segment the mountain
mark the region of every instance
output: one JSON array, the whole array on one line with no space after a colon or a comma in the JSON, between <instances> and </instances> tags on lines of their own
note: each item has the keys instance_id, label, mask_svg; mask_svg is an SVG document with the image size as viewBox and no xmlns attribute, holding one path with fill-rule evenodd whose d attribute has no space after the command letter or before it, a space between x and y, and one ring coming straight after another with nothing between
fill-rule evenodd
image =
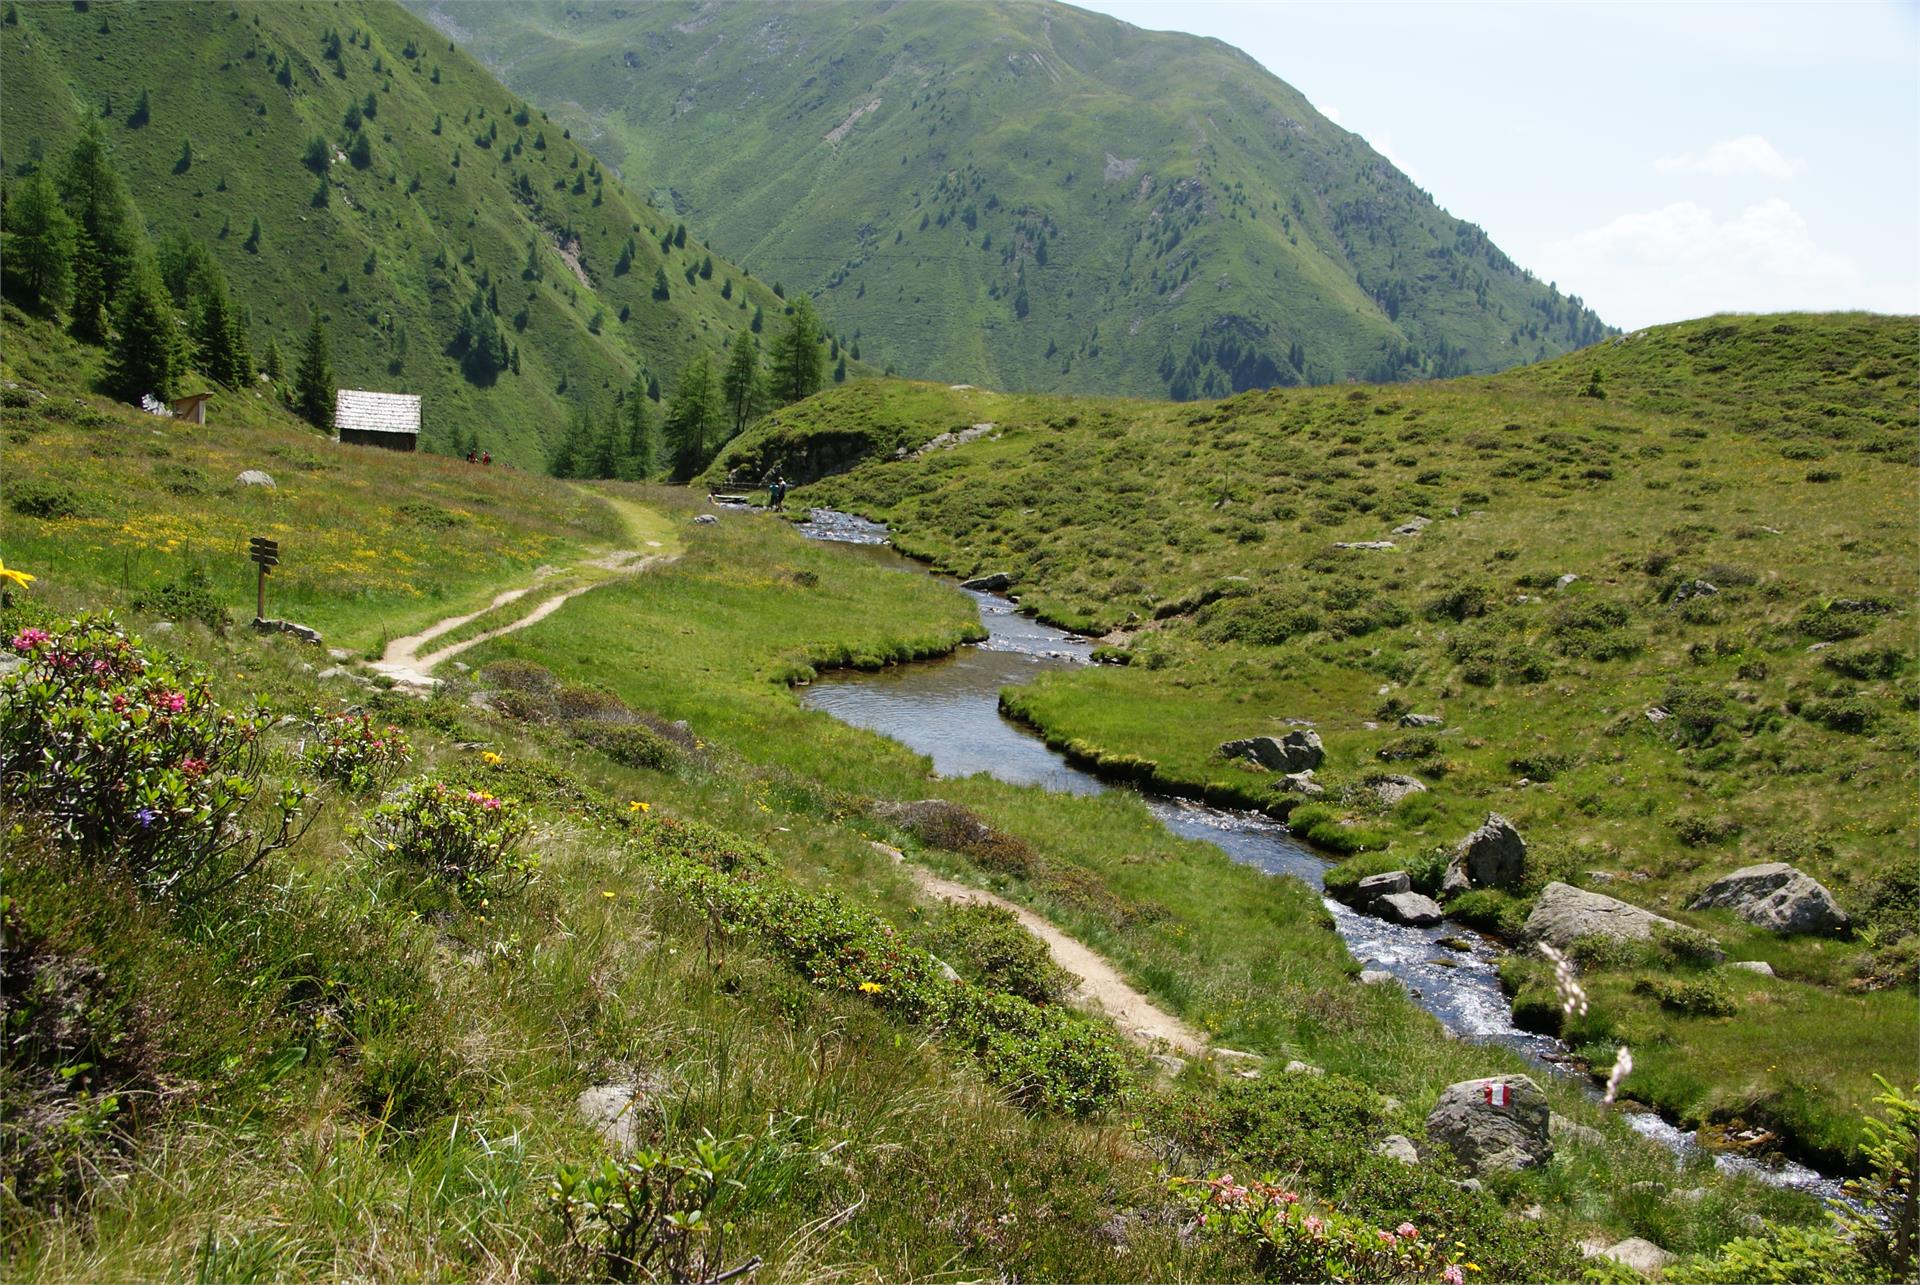
<instances>
[{"instance_id":1,"label":"mountain","mask_svg":"<svg viewBox=\"0 0 1920 1285\"><path fill-rule=\"evenodd\" d=\"M1360 137L1338 127L1247 55L1217 40L1150 31L1056 3L702 3L598 5L561 0L504 5L463 0L407 0L520 91L567 120L602 158L763 274L819 296L871 360L910 375L998 387L1196 398L1261 386L1484 373L1556 355L1607 333L1593 312L1518 268L1478 227L1451 217Z\"/></svg>"},{"instance_id":2,"label":"mountain","mask_svg":"<svg viewBox=\"0 0 1920 1285\"><path fill-rule=\"evenodd\" d=\"M528 107L446 39L396 5L348 4L8 5L0 25L0 136L11 183L44 163L54 170L86 118L97 118L154 242L185 232L207 244L250 317L254 353L276 338L290 366L314 308L328 327L339 384L423 393L426 448L454 450L472 435L506 461L537 467L578 402L604 412L641 372L671 385L686 359L699 350L715 355L760 312L777 319L785 302L711 250L613 174L543 114Z\"/></svg>"}]
</instances>

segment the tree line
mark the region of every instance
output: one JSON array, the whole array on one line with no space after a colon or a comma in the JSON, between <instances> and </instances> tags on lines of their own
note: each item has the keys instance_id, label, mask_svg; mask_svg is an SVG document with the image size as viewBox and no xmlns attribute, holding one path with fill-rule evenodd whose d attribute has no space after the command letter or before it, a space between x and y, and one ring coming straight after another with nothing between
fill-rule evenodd
<instances>
[{"instance_id":1,"label":"tree line","mask_svg":"<svg viewBox=\"0 0 1920 1285\"><path fill-rule=\"evenodd\" d=\"M251 345L251 309L234 297L214 257L203 243L178 232L156 248L148 241L139 212L112 160L99 122L89 120L58 168L41 165L5 193L0 279L8 298L24 308L52 318L65 311L69 331L80 341L107 347L104 390L124 400L171 399L190 368L231 389L252 388L262 370ZM278 343L270 340L264 352L264 374L294 410L317 427L332 427L333 387L325 333L316 314L293 385L288 388Z\"/></svg>"},{"instance_id":2,"label":"tree line","mask_svg":"<svg viewBox=\"0 0 1920 1285\"><path fill-rule=\"evenodd\" d=\"M702 472L723 446L768 410L796 402L817 393L825 380L824 333L812 303L803 297L793 303L786 328L770 342L764 355L751 328L736 333L718 372L704 351L695 353L684 363L670 397L657 415L652 407L659 389L643 371L603 416L578 406L548 461L549 471L558 477L687 480ZM845 365L842 357L834 377L844 379Z\"/></svg>"}]
</instances>

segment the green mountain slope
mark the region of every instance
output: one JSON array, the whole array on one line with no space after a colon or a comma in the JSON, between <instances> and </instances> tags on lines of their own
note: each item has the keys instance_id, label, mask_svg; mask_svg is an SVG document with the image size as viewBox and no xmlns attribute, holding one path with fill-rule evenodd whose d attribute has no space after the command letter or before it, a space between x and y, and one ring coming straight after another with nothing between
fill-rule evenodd
<instances>
[{"instance_id":1,"label":"green mountain slope","mask_svg":"<svg viewBox=\"0 0 1920 1285\"><path fill-rule=\"evenodd\" d=\"M1379 155L1241 52L1217 41L1143 30L1055 3L722 3L623 5L407 0L523 92L579 125L598 154L686 214L743 263L821 296L844 327L858 330L865 357L910 375L1014 388L1197 398L1259 386L1488 372L1566 351L1605 334L1598 317L1517 268L1477 227L1452 218Z\"/></svg>"},{"instance_id":2,"label":"green mountain slope","mask_svg":"<svg viewBox=\"0 0 1920 1285\"><path fill-rule=\"evenodd\" d=\"M719 352L759 307L777 318L784 303L721 259L701 275L709 251L693 237L661 249L676 224L607 172L555 123L528 109L485 70L412 16L392 4L21 5L0 26L0 130L9 175L59 160L84 117L103 117L115 158L155 241L183 231L207 242L252 316L255 353L276 337L291 363L313 308L327 320L340 384L422 392L427 447L450 450L472 433L506 461L537 466L577 399L602 409L644 369L668 385L693 351ZM494 372L463 358L462 318L477 297L518 362ZM313 138L324 139L332 156L307 163ZM356 132L367 140L367 153L350 157ZM668 298L655 297L658 271L665 271ZM635 249L624 270L619 260L630 237Z\"/></svg>"}]
</instances>

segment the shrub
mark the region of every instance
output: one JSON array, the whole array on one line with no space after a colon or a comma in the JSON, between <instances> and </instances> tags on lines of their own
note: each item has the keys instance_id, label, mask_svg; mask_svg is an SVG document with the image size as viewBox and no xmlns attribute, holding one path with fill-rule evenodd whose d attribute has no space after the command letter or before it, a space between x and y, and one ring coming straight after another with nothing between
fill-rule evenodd
<instances>
[{"instance_id":1,"label":"shrub","mask_svg":"<svg viewBox=\"0 0 1920 1285\"><path fill-rule=\"evenodd\" d=\"M303 764L313 773L358 794L380 791L412 758L411 746L404 733L392 725L376 726L371 714L346 712L327 713L317 707L310 712L300 756Z\"/></svg>"},{"instance_id":2,"label":"shrub","mask_svg":"<svg viewBox=\"0 0 1920 1285\"><path fill-rule=\"evenodd\" d=\"M268 854L296 840L306 794L296 785L286 785L273 797L260 799L268 719L258 712L238 716L216 705L207 675L140 646L109 615L79 618L57 633L25 628L8 643L27 663L0 684L0 796L45 827L55 840L89 858L119 866L149 895L193 898L227 887L255 869ZM257 798L266 820L259 831L244 822Z\"/></svg>"},{"instance_id":3,"label":"shrub","mask_svg":"<svg viewBox=\"0 0 1920 1285\"><path fill-rule=\"evenodd\" d=\"M43 520L54 520L77 515L82 512L82 505L71 489L56 482L29 478L13 480L8 487L8 504L12 510L25 516Z\"/></svg>"},{"instance_id":4,"label":"shrub","mask_svg":"<svg viewBox=\"0 0 1920 1285\"><path fill-rule=\"evenodd\" d=\"M1845 651L1830 651L1823 658L1823 664L1829 669L1846 677L1861 681L1883 680L1895 677L1909 665L1908 653L1896 645L1884 644L1877 646L1856 648Z\"/></svg>"},{"instance_id":5,"label":"shrub","mask_svg":"<svg viewBox=\"0 0 1920 1285\"><path fill-rule=\"evenodd\" d=\"M611 724L581 719L569 725L566 732L571 738L598 751L622 766L643 770L671 771L679 760L678 750L671 742L650 728L639 724Z\"/></svg>"},{"instance_id":6,"label":"shrub","mask_svg":"<svg viewBox=\"0 0 1920 1285\"><path fill-rule=\"evenodd\" d=\"M1668 824L1682 844L1691 847L1715 845L1725 842L1739 834L1742 828L1739 822L1726 816L1708 816L1692 813L1681 813L1672 818Z\"/></svg>"},{"instance_id":7,"label":"shrub","mask_svg":"<svg viewBox=\"0 0 1920 1285\"><path fill-rule=\"evenodd\" d=\"M1053 963L1045 944L1026 930L1012 912L995 905L946 903L937 914L927 938L932 949L946 957L967 967L961 969L980 983L1042 1005L1059 1002L1073 986L1072 976Z\"/></svg>"},{"instance_id":8,"label":"shrub","mask_svg":"<svg viewBox=\"0 0 1920 1285\"><path fill-rule=\"evenodd\" d=\"M1245 643L1251 645L1276 646L1321 628L1323 624L1321 608L1303 596L1263 593L1258 595L1226 598L1201 610L1196 618L1198 636L1208 641Z\"/></svg>"},{"instance_id":9,"label":"shrub","mask_svg":"<svg viewBox=\"0 0 1920 1285\"><path fill-rule=\"evenodd\" d=\"M1851 1245L1831 1227L1800 1227L1781 1225L1768 1228L1759 1235L1729 1240L1711 1257L1689 1259L1668 1265L1662 1277L1676 1285L1842 1285L1862 1280L1861 1264Z\"/></svg>"},{"instance_id":10,"label":"shrub","mask_svg":"<svg viewBox=\"0 0 1920 1285\"><path fill-rule=\"evenodd\" d=\"M518 851L529 827L515 804L484 791L458 788L422 779L404 786L394 799L375 808L360 828L363 843L376 861L394 861L474 901L517 891L535 878L537 859Z\"/></svg>"},{"instance_id":11,"label":"shrub","mask_svg":"<svg viewBox=\"0 0 1920 1285\"><path fill-rule=\"evenodd\" d=\"M749 1157L745 1139L716 1140L709 1136L696 1140L691 1149L672 1153L645 1149L625 1160L603 1159L597 1166L563 1165L557 1169L548 1198L559 1216L568 1246L595 1262L595 1278L623 1283L637 1280L708 1281L740 1274L724 1269L725 1237L733 1225L727 1218L748 1188L735 1174Z\"/></svg>"},{"instance_id":12,"label":"shrub","mask_svg":"<svg viewBox=\"0 0 1920 1285\"><path fill-rule=\"evenodd\" d=\"M1720 691L1701 685L1673 683L1666 690L1662 703L1671 715L1665 723L1677 743L1696 747L1710 745L1735 729L1736 712L1728 698Z\"/></svg>"},{"instance_id":13,"label":"shrub","mask_svg":"<svg viewBox=\"0 0 1920 1285\"><path fill-rule=\"evenodd\" d=\"M1239 1182L1228 1172L1203 1179L1175 1177L1169 1180L1170 1191L1193 1212L1193 1227L1236 1240L1250 1247L1266 1278L1281 1281L1325 1280L1355 1282L1389 1282L1436 1278L1453 1285L1465 1280L1463 1270L1449 1261L1448 1240L1424 1237L1411 1222L1401 1222L1397 1231L1389 1231L1328 1206L1305 1202L1299 1194L1267 1181Z\"/></svg>"},{"instance_id":14,"label":"shrub","mask_svg":"<svg viewBox=\"0 0 1920 1285\"><path fill-rule=\"evenodd\" d=\"M1840 1216L1839 1220L1870 1269L1892 1280L1913 1280L1920 1250L1920 1100L1920 1083L1905 1093L1878 1075L1874 1077L1884 1091L1873 1100L1885 1110L1885 1118L1865 1117L1863 1154L1869 1171L1866 1177L1848 1184L1848 1193L1865 1207Z\"/></svg>"},{"instance_id":15,"label":"shrub","mask_svg":"<svg viewBox=\"0 0 1920 1285\"><path fill-rule=\"evenodd\" d=\"M1426 605L1425 612L1429 617L1450 619L1459 621L1487 615L1494 608L1495 599L1485 586L1477 583L1467 583L1446 591ZM1552 584L1551 576L1547 583Z\"/></svg>"},{"instance_id":16,"label":"shrub","mask_svg":"<svg viewBox=\"0 0 1920 1285\"><path fill-rule=\"evenodd\" d=\"M431 529L448 529L466 525L470 519L464 516L427 501L409 501L398 505L395 511L397 517L414 525ZM503 661L495 664L511 665L519 662Z\"/></svg>"},{"instance_id":17,"label":"shrub","mask_svg":"<svg viewBox=\"0 0 1920 1285\"><path fill-rule=\"evenodd\" d=\"M196 620L223 634L230 624L228 612L216 597L205 569L197 564L188 565L174 580L144 590L133 598L131 605L134 610L175 619Z\"/></svg>"},{"instance_id":18,"label":"shrub","mask_svg":"<svg viewBox=\"0 0 1920 1285\"><path fill-rule=\"evenodd\" d=\"M1838 732L1856 734L1871 730L1876 718L1874 710L1859 698L1817 698L1800 703L1798 710L1799 716Z\"/></svg>"},{"instance_id":19,"label":"shrub","mask_svg":"<svg viewBox=\"0 0 1920 1285\"><path fill-rule=\"evenodd\" d=\"M1802 635L1823 641L1839 641L1860 636L1870 631L1876 625L1870 613L1843 609L1837 604L1812 603L1803 608L1795 621L1795 627Z\"/></svg>"},{"instance_id":20,"label":"shrub","mask_svg":"<svg viewBox=\"0 0 1920 1285\"><path fill-rule=\"evenodd\" d=\"M1548 629L1560 654L1602 660L1625 657L1635 654L1641 647L1640 639L1627 631L1631 616L1627 608L1618 603L1594 599L1574 599L1556 605L1549 617Z\"/></svg>"},{"instance_id":21,"label":"shrub","mask_svg":"<svg viewBox=\"0 0 1920 1285\"><path fill-rule=\"evenodd\" d=\"M1574 762L1573 755L1551 752L1537 752L1532 754L1511 758L1508 763L1509 769L1517 774L1538 782L1552 781L1565 772Z\"/></svg>"},{"instance_id":22,"label":"shrub","mask_svg":"<svg viewBox=\"0 0 1920 1285\"><path fill-rule=\"evenodd\" d=\"M1635 980L1634 993L1650 996L1664 1008L1690 1016L1711 1017L1732 1016L1738 1009L1725 982L1712 976L1690 979L1666 977L1642 977Z\"/></svg>"},{"instance_id":23,"label":"shrub","mask_svg":"<svg viewBox=\"0 0 1920 1285\"><path fill-rule=\"evenodd\" d=\"M1439 740L1431 733L1413 733L1392 739L1380 746L1376 753L1380 760L1390 762L1430 758L1439 752Z\"/></svg>"},{"instance_id":24,"label":"shrub","mask_svg":"<svg viewBox=\"0 0 1920 1285\"><path fill-rule=\"evenodd\" d=\"M907 803L881 803L874 806L875 815L894 823L928 845L967 855L987 870L1022 877L1030 876L1036 868L1036 856L1026 842L991 827L977 815L962 806L938 799L928 799Z\"/></svg>"}]
</instances>

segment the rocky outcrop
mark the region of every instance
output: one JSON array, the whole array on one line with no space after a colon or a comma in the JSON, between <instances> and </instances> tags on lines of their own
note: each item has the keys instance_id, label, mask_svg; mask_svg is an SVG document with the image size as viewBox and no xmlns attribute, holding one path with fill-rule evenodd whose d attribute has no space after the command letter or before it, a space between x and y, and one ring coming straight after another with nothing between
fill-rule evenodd
<instances>
[{"instance_id":1,"label":"rocky outcrop","mask_svg":"<svg viewBox=\"0 0 1920 1285\"><path fill-rule=\"evenodd\" d=\"M966 590L994 593L1003 592L1010 588L1013 582L1010 574L1003 572L994 572L963 581L960 587Z\"/></svg>"},{"instance_id":2,"label":"rocky outcrop","mask_svg":"<svg viewBox=\"0 0 1920 1285\"><path fill-rule=\"evenodd\" d=\"M1629 903L1601 894L1583 890L1555 881L1542 891L1524 925L1524 935L1529 941L1543 942L1565 952L1581 937L1594 936L1627 941L1651 940L1657 928L1687 931L1682 925Z\"/></svg>"},{"instance_id":3,"label":"rocky outcrop","mask_svg":"<svg viewBox=\"0 0 1920 1285\"><path fill-rule=\"evenodd\" d=\"M1438 728L1445 726L1445 720L1441 716L1419 713L1407 713L1398 720L1400 726L1410 728Z\"/></svg>"},{"instance_id":4,"label":"rocky outcrop","mask_svg":"<svg viewBox=\"0 0 1920 1285\"><path fill-rule=\"evenodd\" d=\"M1368 778L1365 783L1376 795L1383 806L1392 807L1411 795L1428 791L1426 785L1417 779L1403 774L1386 774Z\"/></svg>"},{"instance_id":5,"label":"rocky outcrop","mask_svg":"<svg viewBox=\"0 0 1920 1285\"><path fill-rule=\"evenodd\" d=\"M1444 913L1438 903L1420 893L1403 892L1380 897L1373 902L1371 908L1372 913L1391 922L1412 926L1429 926L1443 921Z\"/></svg>"},{"instance_id":6,"label":"rocky outcrop","mask_svg":"<svg viewBox=\"0 0 1920 1285\"><path fill-rule=\"evenodd\" d=\"M1644 1275L1655 1275L1676 1259L1676 1255L1643 1238L1633 1237L1618 1242L1600 1251L1597 1256L1611 1259Z\"/></svg>"},{"instance_id":7,"label":"rocky outcrop","mask_svg":"<svg viewBox=\"0 0 1920 1285\"><path fill-rule=\"evenodd\" d=\"M1506 888L1521 882L1525 873L1526 845L1512 823L1498 813L1489 813L1482 826L1464 838L1457 846L1442 884L1442 896L1450 896L1476 887Z\"/></svg>"},{"instance_id":8,"label":"rocky outcrop","mask_svg":"<svg viewBox=\"0 0 1920 1285\"><path fill-rule=\"evenodd\" d=\"M1444 1090L1427 1119L1428 1138L1449 1148L1476 1176L1538 1167L1551 1159L1550 1112L1544 1092L1526 1075L1505 1075L1453 1084Z\"/></svg>"},{"instance_id":9,"label":"rocky outcrop","mask_svg":"<svg viewBox=\"0 0 1920 1285\"><path fill-rule=\"evenodd\" d=\"M1838 905L1829 890L1806 874L1785 863L1767 863L1739 869L1714 881L1689 905L1689 909L1730 908L1747 922L1781 933L1823 933L1843 931L1849 926L1849 917Z\"/></svg>"},{"instance_id":10,"label":"rocky outcrop","mask_svg":"<svg viewBox=\"0 0 1920 1285\"><path fill-rule=\"evenodd\" d=\"M1273 771L1294 774L1310 771L1320 766L1324 759L1324 749L1316 732L1306 729L1295 729L1282 737L1262 736L1228 741L1219 746L1219 753L1228 758L1245 758Z\"/></svg>"},{"instance_id":11,"label":"rocky outcrop","mask_svg":"<svg viewBox=\"0 0 1920 1285\"><path fill-rule=\"evenodd\" d=\"M314 645L324 645L322 636L316 629L294 622L268 618L255 618L251 623L256 631L265 633L272 632L285 633L303 642Z\"/></svg>"},{"instance_id":12,"label":"rocky outcrop","mask_svg":"<svg viewBox=\"0 0 1920 1285\"><path fill-rule=\"evenodd\" d=\"M1320 798L1325 794L1325 790L1315 778L1312 769L1286 774L1283 778L1283 788L1290 792L1299 794L1308 798Z\"/></svg>"},{"instance_id":13,"label":"rocky outcrop","mask_svg":"<svg viewBox=\"0 0 1920 1285\"><path fill-rule=\"evenodd\" d=\"M256 486L277 490L275 480L268 474L261 470L247 469L237 475L235 480L238 485L251 487Z\"/></svg>"}]
</instances>

